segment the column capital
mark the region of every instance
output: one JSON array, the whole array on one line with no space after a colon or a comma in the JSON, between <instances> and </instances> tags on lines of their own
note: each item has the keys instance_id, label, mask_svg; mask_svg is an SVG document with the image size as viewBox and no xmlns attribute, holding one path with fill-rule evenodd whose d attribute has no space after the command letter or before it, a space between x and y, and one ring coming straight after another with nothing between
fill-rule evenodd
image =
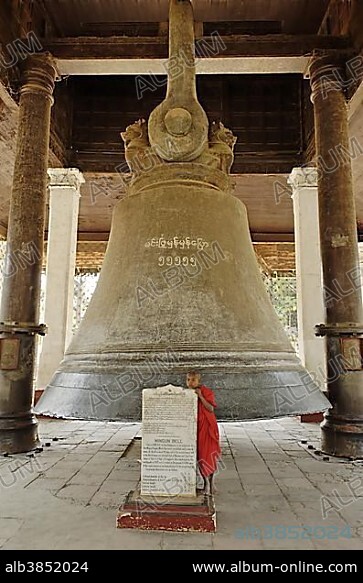
<instances>
[{"instance_id":1,"label":"column capital","mask_svg":"<svg viewBox=\"0 0 363 583\"><path fill-rule=\"evenodd\" d=\"M318 176L318 171L316 167L310 166L312 167L297 167L293 168L290 174L287 179L287 183L291 186L294 191L298 190L302 188L317 188Z\"/></svg>"},{"instance_id":2,"label":"column capital","mask_svg":"<svg viewBox=\"0 0 363 583\"><path fill-rule=\"evenodd\" d=\"M309 67L310 83L312 92L311 97L312 103L318 97L325 99L330 91L338 91L343 94L346 87L346 57L340 54L336 55L328 55L314 54Z\"/></svg>"},{"instance_id":3,"label":"column capital","mask_svg":"<svg viewBox=\"0 0 363 583\"><path fill-rule=\"evenodd\" d=\"M84 180L83 174L79 169L75 168L48 168L49 186L50 188L54 187L73 188L79 192L81 184L85 183L85 178Z\"/></svg>"},{"instance_id":4,"label":"column capital","mask_svg":"<svg viewBox=\"0 0 363 583\"><path fill-rule=\"evenodd\" d=\"M21 95L32 93L33 94L44 94L53 104L53 97L52 97L55 81L58 77L58 73L55 60L50 53L40 53L31 55L25 60L22 76L22 86L20 92Z\"/></svg>"}]
</instances>

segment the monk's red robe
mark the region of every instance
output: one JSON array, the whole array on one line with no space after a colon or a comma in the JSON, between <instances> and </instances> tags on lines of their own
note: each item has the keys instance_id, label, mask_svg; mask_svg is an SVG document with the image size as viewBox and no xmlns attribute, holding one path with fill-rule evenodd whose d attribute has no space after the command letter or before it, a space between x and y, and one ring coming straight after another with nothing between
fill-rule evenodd
<instances>
[{"instance_id":1,"label":"monk's red robe","mask_svg":"<svg viewBox=\"0 0 363 583\"><path fill-rule=\"evenodd\" d=\"M198 401L198 412L197 435L197 458L200 471L204 478L215 472L217 467L217 463L221 453L219 438L219 431L215 413L207 410L199 398ZM212 390L203 385L200 387L202 395L208 403L216 407L215 397Z\"/></svg>"}]
</instances>

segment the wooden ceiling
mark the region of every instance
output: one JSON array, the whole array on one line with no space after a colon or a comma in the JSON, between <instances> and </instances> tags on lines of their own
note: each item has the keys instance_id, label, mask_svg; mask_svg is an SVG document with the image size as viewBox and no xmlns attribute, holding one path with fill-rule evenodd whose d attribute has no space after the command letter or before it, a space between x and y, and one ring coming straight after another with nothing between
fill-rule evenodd
<instances>
[{"instance_id":1,"label":"wooden ceiling","mask_svg":"<svg viewBox=\"0 0 363 583\"><path fill-rule=\"evenodd\" d=\"M53 24L56 28L60 36L72 36L96 34L114 34L117 30L117 24L136 22L164 22L168 20L168 0L41 0L40 4L44 5ZM261 21L278 23L282 33L289 34L297 34L316 33L324 16L329 0L194 0L193 4L196 21L207 22L232 21Z\"/></svg>"},{"instance_id":2,"label":"wooden ceiling","mask_svg":"<svg viewBox=\"0 0 363 583\"><path fill-rule=\"evenodd\" d=\"M198 78L197 88L200 101L210 121L222 121L236 136L235 159L232 174L265 173L285 173L303 162L304 140L303 117L304 85L301 75L203 75ZM159 77L160 86L156 87L154 78L144 78L152 89L144 92L141 99L137 96L137 80L134 76L97 77L71 78L73 101L72 148L70 165L78 167L83 171L112 172L124 162L124 146L119 132L140 118L148 119L151 112L164 98L166 89L165 78Z\"/></svg>"}]
</instances>

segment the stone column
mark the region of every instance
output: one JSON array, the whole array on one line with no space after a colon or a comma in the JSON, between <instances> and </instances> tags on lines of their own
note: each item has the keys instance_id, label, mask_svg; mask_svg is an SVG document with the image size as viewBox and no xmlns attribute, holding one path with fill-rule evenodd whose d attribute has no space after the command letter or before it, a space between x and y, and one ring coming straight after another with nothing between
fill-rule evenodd
<instances>
[{"instance_id":1,"label":"stone column","mask_svg":"<svg viewBox=\"0 0 363 583\"><path fill-rule=\"evenodd\" d=\"M325 296L326 324L319 327L317 333L327 338L327 361L329 399L334 407L326 413L322 428L322 450L333 455L356 458L363 457L363 376L361 355L363 331L363 319L356 217L352 181L350 145L348 134L347 107L341 80L344 76L344 62L327 57L315 56L310 67L310 75L314 108L316 149L318 174L319 214L321 248Z\"/></svg>"},{"instance_id":2,"label":"stone column","mask_svg":"<svg viewBox=\"0 0 363 583\"><path fill-rule=\"evenodd\" d=\"M62 359L71 338L74 286L74 277L76 258L77 234L79 204L80 194L80 185L85 182L82 173L77 169L66 169L59 168L47 170L50 180L49 203L50 207L48 237L46 279L45 308L45 321L49 330L43 342L38 374L37 387L44 388L48 384Z\"/></svg>"},{"instance_id":3,"label":"stone column","mask_svg":"<svg viewBox=\"0 0 363 583\"><path fill-rule=\"evenodd\" d=\"M326 353L324 340L315 336L315 326L325 321L319 230L317 171L314 167L302 168L298 167L293 169L287 181L291 185L294 213L295 254L296 258L297 300L299 355L303 364L322 391L326 389Z\"/></svg>"},{"instance_id":4,"label":"stone column","mask_svg":"<svg viewBox=\"0 0 363 583\"><path fill-rule=\"evenodd\" d=\"M44 334L44 326L40 326L38 321L45 217L50 121L50 114L56 70L53 60L49 55L33 55L28 58L25 64L23 81L20 94L17 146L10 209L1 311L0 340L1 347L0 370L0 453L14 453L28 451L38 444L37 425L32 409L34 365L35 361L36 334Z\"/></svg>"}]
</instances>

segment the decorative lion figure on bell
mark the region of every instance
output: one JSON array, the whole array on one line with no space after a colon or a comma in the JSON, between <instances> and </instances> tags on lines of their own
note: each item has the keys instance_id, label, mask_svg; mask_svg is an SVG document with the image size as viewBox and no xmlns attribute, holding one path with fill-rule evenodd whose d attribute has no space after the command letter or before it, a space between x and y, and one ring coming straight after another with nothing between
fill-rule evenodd
<instances>
[{"instance_id":1,"label":"decorative lion figure on bell","mask_svg":"<svg viewBox=\"0 0 363 583\"><path fill-rule=\"evenodd\" d=\"M218 168L225 173L230 173L234 158L233 151L237 138L233 135L232 131L225 127L222 122L212 122L209 129L209 154L212 154L218 161Z\"/></svg>"},{"instance_id":2,"label":"decorative lion figure on bell","mask_svg":"<svg viewBox=\"0 0 363 583\"><path fill-rule=\"evenodd\" d=\"M126 130L120 134L125 144L125 159L133 175L137 176L150 170L162 162L156 154L150 144L148 134L148 126L145 119L139 119L138 121L126 127Z\"/></svg>"}]
</instances>

